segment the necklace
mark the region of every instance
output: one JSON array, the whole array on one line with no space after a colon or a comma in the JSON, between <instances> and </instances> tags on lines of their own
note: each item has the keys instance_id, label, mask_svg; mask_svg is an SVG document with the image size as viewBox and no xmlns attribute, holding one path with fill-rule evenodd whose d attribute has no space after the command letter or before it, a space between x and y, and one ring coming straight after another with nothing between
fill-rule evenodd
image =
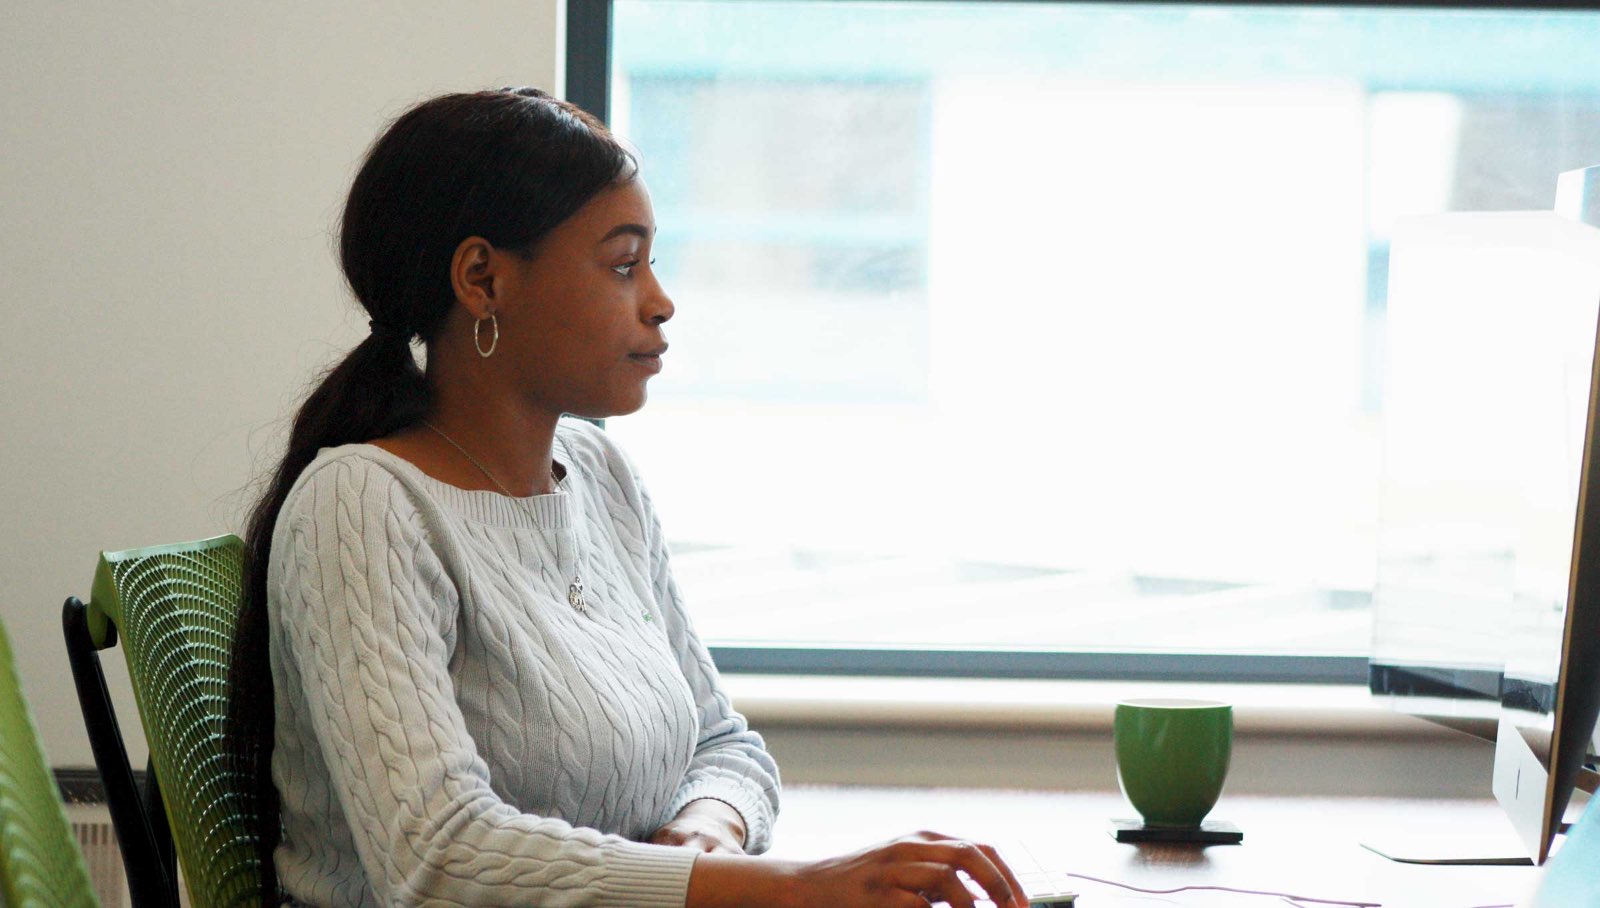
<instances>
[{"instance_id":1,"label":"necklace","mask_svg":"<svg viewBox=\"0 0 1600 908\"><path fill-rule=\"evenodd\" d=\"M422 420L425 425L453 447L477 468L508 497L519 498L500 482L487 468L462 446L430 421ZM578 548L574 544L574 572L567 591L567 600L570 606L580 613L588 614L588 605L584 595L585 589L581 579L576 556ZM556 477L553 466L550 474L555 492L564 492L561 478Z\"/></svg>"}]
</instances>

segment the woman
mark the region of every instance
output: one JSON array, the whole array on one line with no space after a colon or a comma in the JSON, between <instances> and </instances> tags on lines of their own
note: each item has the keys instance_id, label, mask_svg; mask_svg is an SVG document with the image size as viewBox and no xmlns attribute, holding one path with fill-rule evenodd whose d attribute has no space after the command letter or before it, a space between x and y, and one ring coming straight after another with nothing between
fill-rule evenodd
<instances>
[{"instance_id":1,"label":"woman","mask_svg":"<svg viewBox=\"0 0 1600 908\"><path fill-rule=\"evenodd\" d=\"M668 347L661 327L675 311L650 267L654 217L634 160L596 119L534 89L436 97L403 114L372 147L348 197L341 230L341 263L356 297L370 315L371 334L321 381L296 417L287 453L250 522L248 591L235 667L232 738L260 796L263 835L267 889L308 905L786 906L974 905L957 872L962 870L1003 906L1023 904L1015 879L992 849L925 833L829 861L804 863L752 857L766 849L778 803L778 769L728 698L680 603L651 501L623 453L595 426L560 416L605 417L637 411ZM411 355L415 338L426 346L425 373Z\"/></svg>"}]
</instances>

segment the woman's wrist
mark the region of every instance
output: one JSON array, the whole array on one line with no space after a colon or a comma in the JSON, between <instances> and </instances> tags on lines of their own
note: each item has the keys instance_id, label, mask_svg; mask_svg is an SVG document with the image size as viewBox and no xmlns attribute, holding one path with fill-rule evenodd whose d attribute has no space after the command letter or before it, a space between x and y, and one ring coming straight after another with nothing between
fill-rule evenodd
<instances>
[{"instance_id":1,"label":"woman's wrist","mask_svg":"<svg viewBox=\"0 0 1600 908\"><path fill-rule=\"evenodd\" d=\"M705 853L697 856L690 878L686 903L687 908L804 908L797 886L801 866L799 862L725 853Z\"/></svg>"},{"instance_id":2,"label":"woman's wrist","mask_svg":"<svg viewBox=\"0 0 1600 908\"><path fill-rule=\"evenodd\" d=\"M685 804L678 813L677 817L684 817L698 815L712 819L725 825L742 849L748 842L748 832L743 815L729 803L720 799L711 797L700 797Z\"/></svg>"}]
</instances>

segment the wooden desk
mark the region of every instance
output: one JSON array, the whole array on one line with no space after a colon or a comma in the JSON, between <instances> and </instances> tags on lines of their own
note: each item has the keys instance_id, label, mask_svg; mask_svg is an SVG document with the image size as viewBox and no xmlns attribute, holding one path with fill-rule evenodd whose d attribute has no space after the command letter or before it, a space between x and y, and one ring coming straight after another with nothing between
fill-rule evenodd
<instances>
[{"instance_id":1,"label":"wooden desk","mask_svg":"<svg viewBox=\"0 0 1600 908\"><path fill-rule=\"evenodd\" d=\"M1005 852L1026 846L1046 866L1151 889L1204 885L1274 891L1315 898L1373 902L1389 908L1470 908L1516 904L1536 885L1537 870L1530 867L1446 867L1397 864L1363 849L1358 843L1375 832L1455 835L1475 833L1515 849L1516 838L1494 801L1419 801L1355 798L1223 797L1212 817L1232 821L1246 833L1243 846L1122 845L1109 836L1107 818L1133 815L1118 794L852 788L794 787L786 789L772 854L806 859L845 852L867 844L923 828L993 842ZM1204 891L1161 896L1142 895L1081 879L1069 879L1082 908L1156 908L1169 905L1283 908L1279 898Z\"/></svg>"}]
</instances>

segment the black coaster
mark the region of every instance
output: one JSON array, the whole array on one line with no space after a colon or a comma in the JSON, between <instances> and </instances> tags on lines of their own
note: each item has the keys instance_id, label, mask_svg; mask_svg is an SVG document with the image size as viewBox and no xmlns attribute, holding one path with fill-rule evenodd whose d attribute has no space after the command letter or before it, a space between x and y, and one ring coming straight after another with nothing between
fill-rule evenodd
<instances>
[{"instance_id":1,"label":"black coaster","mask_svg":"<svg viewBox=\"0 0 1600 908\"><path fill-rule=\"evenodd\" d=\"M1243 839L1243 832L1230 822L1219 820L1206 820L1198 827L1173 827L1147 826L1141 820L1125 819L1113 819L1111 832L1117 842L1130 843L1152 842L1157 843L1240 844Z\"/></svg>"}]
</instances>

